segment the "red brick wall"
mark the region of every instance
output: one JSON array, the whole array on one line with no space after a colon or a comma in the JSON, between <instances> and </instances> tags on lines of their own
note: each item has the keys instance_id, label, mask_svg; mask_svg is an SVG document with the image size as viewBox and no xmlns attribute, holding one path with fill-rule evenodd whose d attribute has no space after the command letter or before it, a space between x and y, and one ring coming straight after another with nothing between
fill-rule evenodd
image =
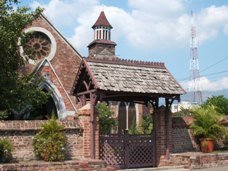
<instances>
[{"instance_id":1,"label":"red brick wall","mask_svg":"<svg viewBox=\"0 0 228 171\"><path fill-rule=\"evenodd\" d=\"M47 30L52 34L55 39L56 43L56 52L54 58L50 61L54 69L61 81L68 94L70 94L71 89L78 69L81 61L81 56L62 38L59 34L44 18L40 17L34 21L27 27L41 27ZM74 111L73 107L62 88L55 77L52 77L52 80L60 92L62 96L67 110L70 111ZM73 101L74 104L75 102L75 97L71 96L70 97Z\"/></svg>"},{"instance_id":2,"label":"red brick wall","mask_svg":"<svg viewBox=\"0 0 228 171\"><path fill-rule=\"evenodd\" d=\"M96 58L96 54L97 55L102 51L105 49L106 49L113 55L115 55L115 45L107 44L94 43L94 44L89 47L89 58Z\"/></svg>"},{"instance_id":3,"label":"red brick wall","mask_svg":"<svg viewBox=\"0 0 228 171\"><path fill-rule=\"evenodd\" d=\"M43 161L35 162L18 163L4 164L0 164L0 170L3 171L12 171L17 170L17 171L21 170L32 171L73 171L112 171L117 170L109 166L103 161L91 160L83 161L79 161L75 161L54 162L41 162Z\"/></svg>"},{"instance_id":4,"label":"red brick wall","mask_svg":"<svg viewBox=\"0 0 228 171\"><path fill-rule=\"evenodd\" d=\"M41 120L38 120L34 121L0 121L0 137L9 139L12 142L13 146L13 157L17 160L34 160L35 156L33 151L32 140L34 136L40 129L42 124L46 122L47 121ZM83 154L83 137L82 130L79 126L79 125L78 121L73 120L75 121L61 121L60 123L65 127L65 131L67 138L67 158L70 159L81 159L84 157Z\"/></svg>"}]
</instances>

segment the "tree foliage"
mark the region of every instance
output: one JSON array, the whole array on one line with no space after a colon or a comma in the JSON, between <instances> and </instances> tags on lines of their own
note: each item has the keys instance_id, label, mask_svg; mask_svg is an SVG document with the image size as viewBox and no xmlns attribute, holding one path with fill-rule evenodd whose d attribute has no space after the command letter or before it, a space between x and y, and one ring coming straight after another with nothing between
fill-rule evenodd
<instances>
[{"instance_id":1,"label":"tree foliage","mask_svg":"<svg viewBox=\"0 0 228 171\"><path fill-rule=\"evenodd\" d=\"M40 104L47 99L47 95L38 88L39 81L38 81L31 75L21 74L21 72L17 72L25 65L25 60L20 54L19 48L24 45L25 34L23 33L23 29L41 14L42 9L37 9L33 11L26 7L22 7L18 4L17 0L0 0L0 118L5 118L11 114L20 114L23 110L29 106L35 106ZM32 57L31 54L25 54L30 58Z\"/></svg>"},{"instance_id":2,"label":"tree foliage","mask_svg":"<svg viewBox=\"0 0 228 171\"><path fill-rule=\"evenodd\" d=\"M218 96L214 96L210 98L208 98L206 102L202 105L204 106L211 105L215 106L217 112L218 112L222 114L228 115L228 99L226 98L222 95Z\"/></svg>"},{"instance_id":3,"label":"tree foliage","mask_svg":"<svg viewBox=\"0 0 228 171\"><path fill-rule=\"evenodd\" d=\"M98 112L99 116L99 120L100 132L102 134L110 134L111 130L115 124L115 119L113 117L113 113L108 105L104 102L97 104L96 108Z\"/></svg>"}]
</instances>

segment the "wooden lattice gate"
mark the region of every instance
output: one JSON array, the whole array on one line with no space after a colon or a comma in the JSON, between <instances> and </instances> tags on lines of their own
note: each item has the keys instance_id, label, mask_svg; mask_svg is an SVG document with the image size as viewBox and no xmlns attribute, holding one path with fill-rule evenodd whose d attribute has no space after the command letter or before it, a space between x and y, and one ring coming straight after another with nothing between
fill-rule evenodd
<instances>
[{"instance_id":1,"label":"wooden lattice gate","mask_svg":"<svg viewBox=\"0 0 228 171\"><path fill-rule=\"evenodd\" d=\"M99 150L100 159L104 160L108 163L107 164L121 168L126 168L147 167L151 167L155 166L155 136L153 132L151 135L130 135L126 133L127 134L121 135L117 134L105 135L100 135L99 144L100 147Z\"/></svg>"}]
</instances>

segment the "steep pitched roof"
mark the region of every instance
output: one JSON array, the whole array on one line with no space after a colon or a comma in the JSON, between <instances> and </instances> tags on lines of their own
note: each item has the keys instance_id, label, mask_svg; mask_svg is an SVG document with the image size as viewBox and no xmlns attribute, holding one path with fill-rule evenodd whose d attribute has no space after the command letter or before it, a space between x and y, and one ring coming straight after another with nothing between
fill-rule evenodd
<instances>
[{"instance_id":1,"label":"steep pitched roof","mask_svg":"<svg viewBox=\"0 0 228 171\"><path fill-rule=\"evenodd\" d=\"M59 36L72 48L80 58L82 58L81 54L74 48L76 47L72 47L74 46L62 35L59 31L47 18L47 16L46 18L44 14L41 14L40 17L46 21L53 29L54 30L55 30L58 36Z\"/></svg>"},{"instance_id":2,"label":"steep pitched roof","mask_svg":"<svg viewBox=\"0 0 228 171\"><path fill-rule=\"evenodd\" d=\"M186 93L185 92L165 66L164 63L144 62L133 61L129 61L117 59L114 61L108 61L93 59L83 59L84 64L90 72L90 76L93 77L95 84L96 89L106 91L131 93L150 94L178 95ZM74 87L77 85L77 79L76 81Z\"/></svg>"},{"instance_id":3,"label":"steep pitched roof","mask_svg":"<svg viewBox=\"0 0 228 171\"><path fill-rule=\"evenodd\" d=\"M110 24L105 15L104 11L101 11L101 12L97 20L93 26L91 27L93 28L97 26L103 26L112 28L111 24Z\"/></svg>"}]
</instances>

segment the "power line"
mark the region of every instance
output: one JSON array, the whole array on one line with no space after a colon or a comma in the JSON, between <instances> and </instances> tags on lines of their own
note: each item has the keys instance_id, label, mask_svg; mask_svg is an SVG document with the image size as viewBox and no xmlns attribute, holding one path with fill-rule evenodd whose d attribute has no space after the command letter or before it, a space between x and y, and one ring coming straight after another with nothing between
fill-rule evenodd
<instances>
[{"instance_id":1,"label":"power line","mask_svg":"<svg viewBox=\"0 0 228 171\"><path fill-rule=\"evenodd\" d=\"M204 75L202 76L207 76L216 75L228 72L228 70L224 70L226 71L217 72Z\"/></svg>"},{"instance_id":2,"label":"power line","mask_svg":"<svg viewBox=\"0 0 228 171\"><path fill-rule=\"evenodd\" d=\"M211 82L212 81L216 81L220 79L221 77L222 76L214 76L210 77ZM223 75L222 77L228 77L228 75Z\"/></svg>"},{"instance_id":3,"label":"power line","mask_svg":"<svg viewBox=\"0 0 228 171\"><path fill-rule=\"evenodd\" d=\"M228 59L228 56L226 57L211 65L202 70L201 73L216 65L227 59Z\"/></svg>"},{"instance_id":4,"label":"power line","mask_svg":"<svg viewBox=\"0 0 228 171\"><path fill-rule=\"evenodd\" d=\"M226 73L228 72L228 70L224 70L226 71L216 72L204 75L201 75L201 77L203 77L208 76L206 77L210 76L208 77L215 75ZM186 77L182 79L179 80L182 81L188 80L188 77ZM216 76L219 77L221 76Z\"/></svg>"},{"instance_id":5,"label":"power line","mask_svg":"<svg viewBox=\"0 0 228 171\"><path fill-rule=\"evenodd\" d=\"M228 56L224 58L215 63L210 65L201 71L199 72L201 73L209 69L210 68L211 68L216 65L222 62L227 59L228 59ZM177 80L183 81L189 79L189 77L185 77L183 78ZM212 74L213 74L213 73L212 72ZM205 76L205 75L204 74L204 76Z\"/></svg>"}]
</instances>

